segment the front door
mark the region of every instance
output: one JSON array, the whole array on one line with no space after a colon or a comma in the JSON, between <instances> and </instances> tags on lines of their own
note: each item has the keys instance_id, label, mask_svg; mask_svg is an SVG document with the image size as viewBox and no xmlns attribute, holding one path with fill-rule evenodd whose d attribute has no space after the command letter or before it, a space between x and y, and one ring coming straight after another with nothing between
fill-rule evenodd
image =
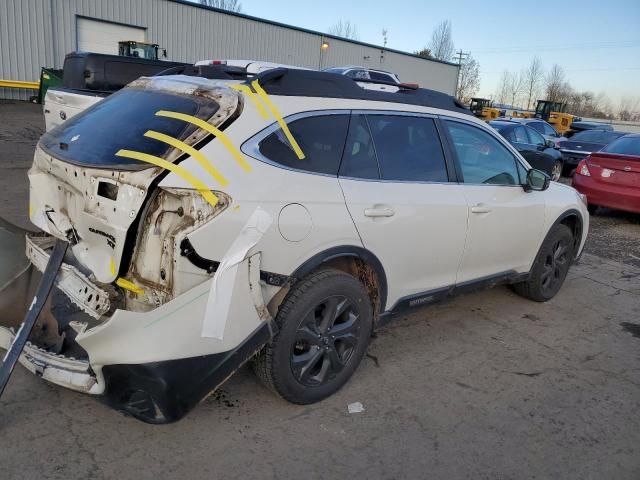
<instances>
[{"instance_id":1,"label":"front door","mask_svg":"<svg viewBox=\"0 0 640 480\"><path fill-rule=\"evenodd\" d=\"M416 305L429 299L429 294L419 294L454 285L466 235L468 208L461 186L448 180L448 171L434 119L425 116L395 114L353 113L340 172L340 182L348 208L365 247L378 257L384 267L388 285L387 309L392 308L400 298L404 303Z\"/></svg>"},{"instance_id":2,"label":"front door","mask_svg":"<svg viewBox=\"0 0 640 480\"><path fill-rule=\"evenodd\" d=\"M544 192L526 192L523 188L525 169L513 153L495 136L483 129L465 122L444 120L456 158L460 183L469 208L467 240L457 279L458 284L469 282L509 272L524 272L530 269L543 233L544 213Z\"/></svg>"}]
</instances>

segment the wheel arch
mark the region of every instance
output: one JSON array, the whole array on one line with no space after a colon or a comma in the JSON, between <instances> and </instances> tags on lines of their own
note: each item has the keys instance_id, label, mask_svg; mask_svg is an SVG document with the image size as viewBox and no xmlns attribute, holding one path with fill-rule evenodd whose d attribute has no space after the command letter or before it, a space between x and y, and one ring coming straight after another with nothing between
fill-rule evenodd
<instances>
[{"instance_id":1,"label":"wheel arch","mask_svg":"<svg viewBox=\"0 0 640 480\"><path fill-rule=\"evenodd\" d=\"M375 254L364 248L356 246L340 246L327 249L312 256L298 267L291 276L297 280L320 268L334 268L345 271L359 278L368 290L374 301L374 310L376 314L385 311L388 290L386 274L383 265Z\"/></svg>"},{"instance_id":2,"label":"wheel arch","mask_svg":"<svg viewBox=\"0 0 640 480\"><path fill-rule=\"evenodd\" d=\"M576 209L569 209L562 213L549 228L547 234L557 225L565 225L572 231L574 238L574 258L577 256L582 239L584 224L584 220L580 211Z\"/></svg>"}]
</instances>

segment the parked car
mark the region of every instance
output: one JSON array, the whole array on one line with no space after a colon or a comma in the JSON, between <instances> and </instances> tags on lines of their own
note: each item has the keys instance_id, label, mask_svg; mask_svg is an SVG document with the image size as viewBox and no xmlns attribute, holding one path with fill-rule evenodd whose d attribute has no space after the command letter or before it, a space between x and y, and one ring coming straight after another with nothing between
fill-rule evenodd
<instances>
[{"instance_id":1,"label":"parked car","mask_svg":"<svg viewBox=\"0 0 640 480\"><path fill-rule=\"evenodd\" d=\"M494 128L518 150L531 166L545 172L555 181L559 180L563 169L562 156L558 150L554 148L554 143L550 140L546 140L540 133L518 121L510 120L502 120L498 120L490 121L489 124Z\"/></svg>"},{"instance_id":2,"label":"parked car","mask_svg":"<svg viewBox=\"0 0 640 480\"><path fill-rule=\"evenodd\" d=\"M640 134L628 134L615 140L599 151L591 154L579 163L572 181L574 188L587 196L589 213L594 214L598 206L640 213Z\"/></svg>"},{"instance_id":3,"label":"parked car","mask_svg":"<svg viewBox=\"0 0 640 480\"><path fill-rule=\"evenodd\" d=\"M377 90L397 92L399 88L395 86L402 83L399 78L395 73L370 68L361 66L345 66L341 67L333 67L323 70L329 73L334 73L347 76L359 82L360 86L367 89L373 89Z\"/></svg>"},{"instance_id":4,"label":"parked car","mask_svg":"<svg viewBox=\"0 0 640 480\"><path fill-rule=\"evenodd\" d=\"M545 121L540 119L534 118L511 118L510 120L520 123L534 129L543 136L546 140L550 140L555 146L561 141L567 140L567 138L561 135L554 129L552 125Z\"/></svg>"},{"instance_id":5,"label":"parked car","mask_svg":"<svg viewBox=\"0 0 640 480\"><path fill-rule=\"evenodd\" d=\"M26 253L32 268L17 266L15 282L28 282L54 258L63 261L59 276L50 272L45 281L55 283L54 295L45 307L19 361L33 372L56 384L102 397L108 404L150 423L177 421L249 360L266 386L284 398L298 404L314 403L336 392L351 377L366 352L373 329L410 310L477 288L509 283L520 295L535 301L547 301L557 294L573 261L581 254L590 222L583 196L530 166L510 143L448 95L429 90L407 89L398 94L364 89L350 77L315 71L273 69L241 82L183 75L142 78L44 135L39 141L30 172L30 219L42 232L28 235L17 248ZM0 345L9 346L22 316L36 300L18 297L2 282Z\"/></svg>"},{"instance_id":6,"label":"parked car","mask_svg":"<svg viewBox=\"0 0 640 480\"><path fill-rule=\"evenodd\" d=\"M565 168L567 174L571 173L578 163L592 153L600 150L608 144L618 138L626 134L626 132L603 130L586 130L577 133L567 140L558 143L558 147L561 153Z\"/></svg>"},{"instance_id":7,"label":"parked car","mask_svg":"<svg viewBox=\"0 0 640 480\"><path fill-rule=\"evenodd\" d=\"M589 130L596 130L613 131L613 127L610 123L587 121L575 121L571 123L570 131L567 131L565 137L570 138L575 134L582 131Z\"/></svg>"}]
</instances>

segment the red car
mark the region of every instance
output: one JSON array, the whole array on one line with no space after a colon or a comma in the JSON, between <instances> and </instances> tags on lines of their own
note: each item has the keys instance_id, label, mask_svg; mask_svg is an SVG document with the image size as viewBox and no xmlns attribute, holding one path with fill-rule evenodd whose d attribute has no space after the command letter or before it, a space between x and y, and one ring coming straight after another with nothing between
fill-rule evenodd
<instances>
[{"instance_id":1,"label":"red car","mask_svg":"<svg viewBox=\"0 0 640 480\"><path fill-rule=\"evenodd\" d=\"M587 196L589 213L593 214L598 206L640 213L640 134L629 134L615 140L598 152L594 152L578 164L572 183L574 188Z\"/></svg>"}]
</instances>

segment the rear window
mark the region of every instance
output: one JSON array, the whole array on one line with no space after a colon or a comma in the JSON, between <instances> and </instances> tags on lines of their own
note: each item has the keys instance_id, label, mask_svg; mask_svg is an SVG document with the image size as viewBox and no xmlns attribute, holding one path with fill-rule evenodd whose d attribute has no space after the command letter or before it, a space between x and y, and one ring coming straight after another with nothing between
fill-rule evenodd
<instances>
[{"instance_id":1,"label":"rear window","mask_svg":"<svg viewBox=\"0 0 640 480\"><path fill-rule=\"evenodd\" d=\"M640 156L640 136L626 136L617 139L602 150L604 152L618 154Z\"/></svg>"},{"instance_id":2,"label":"rear window","mask_svg":"<svg viewBox=\"0 0 640 480\"><path fill-rule=\"evenodd\" d=\"M602 131L589 130L576 133L571 137L571 141L577 142L598 143L603 144L607 144L617 138L624 134L623 133Z\"/></svg>"},{"instance_id":3,"label":"rear window","mask_svg":"<svg viewBox=\"0 0 640 480\"><path fill-rule=\"evenodd\" d=\"M197 128L191 124L180 120L156 116L156 111L165 110L187 114L206 120L213 116L219 107L216 102L206 97L172 94L156 90L146 90L134 88L126 88L102 101L67 121L44 135L40 141L41 148L54 157L80 165L100 167L117 165L132 168L148 168L148 164L115 155L120 149L132 150L161 157L165 157L173 147L159 141L143 136L147 130L154 130L183 141Z\"/></svg>"}]
</instances>

